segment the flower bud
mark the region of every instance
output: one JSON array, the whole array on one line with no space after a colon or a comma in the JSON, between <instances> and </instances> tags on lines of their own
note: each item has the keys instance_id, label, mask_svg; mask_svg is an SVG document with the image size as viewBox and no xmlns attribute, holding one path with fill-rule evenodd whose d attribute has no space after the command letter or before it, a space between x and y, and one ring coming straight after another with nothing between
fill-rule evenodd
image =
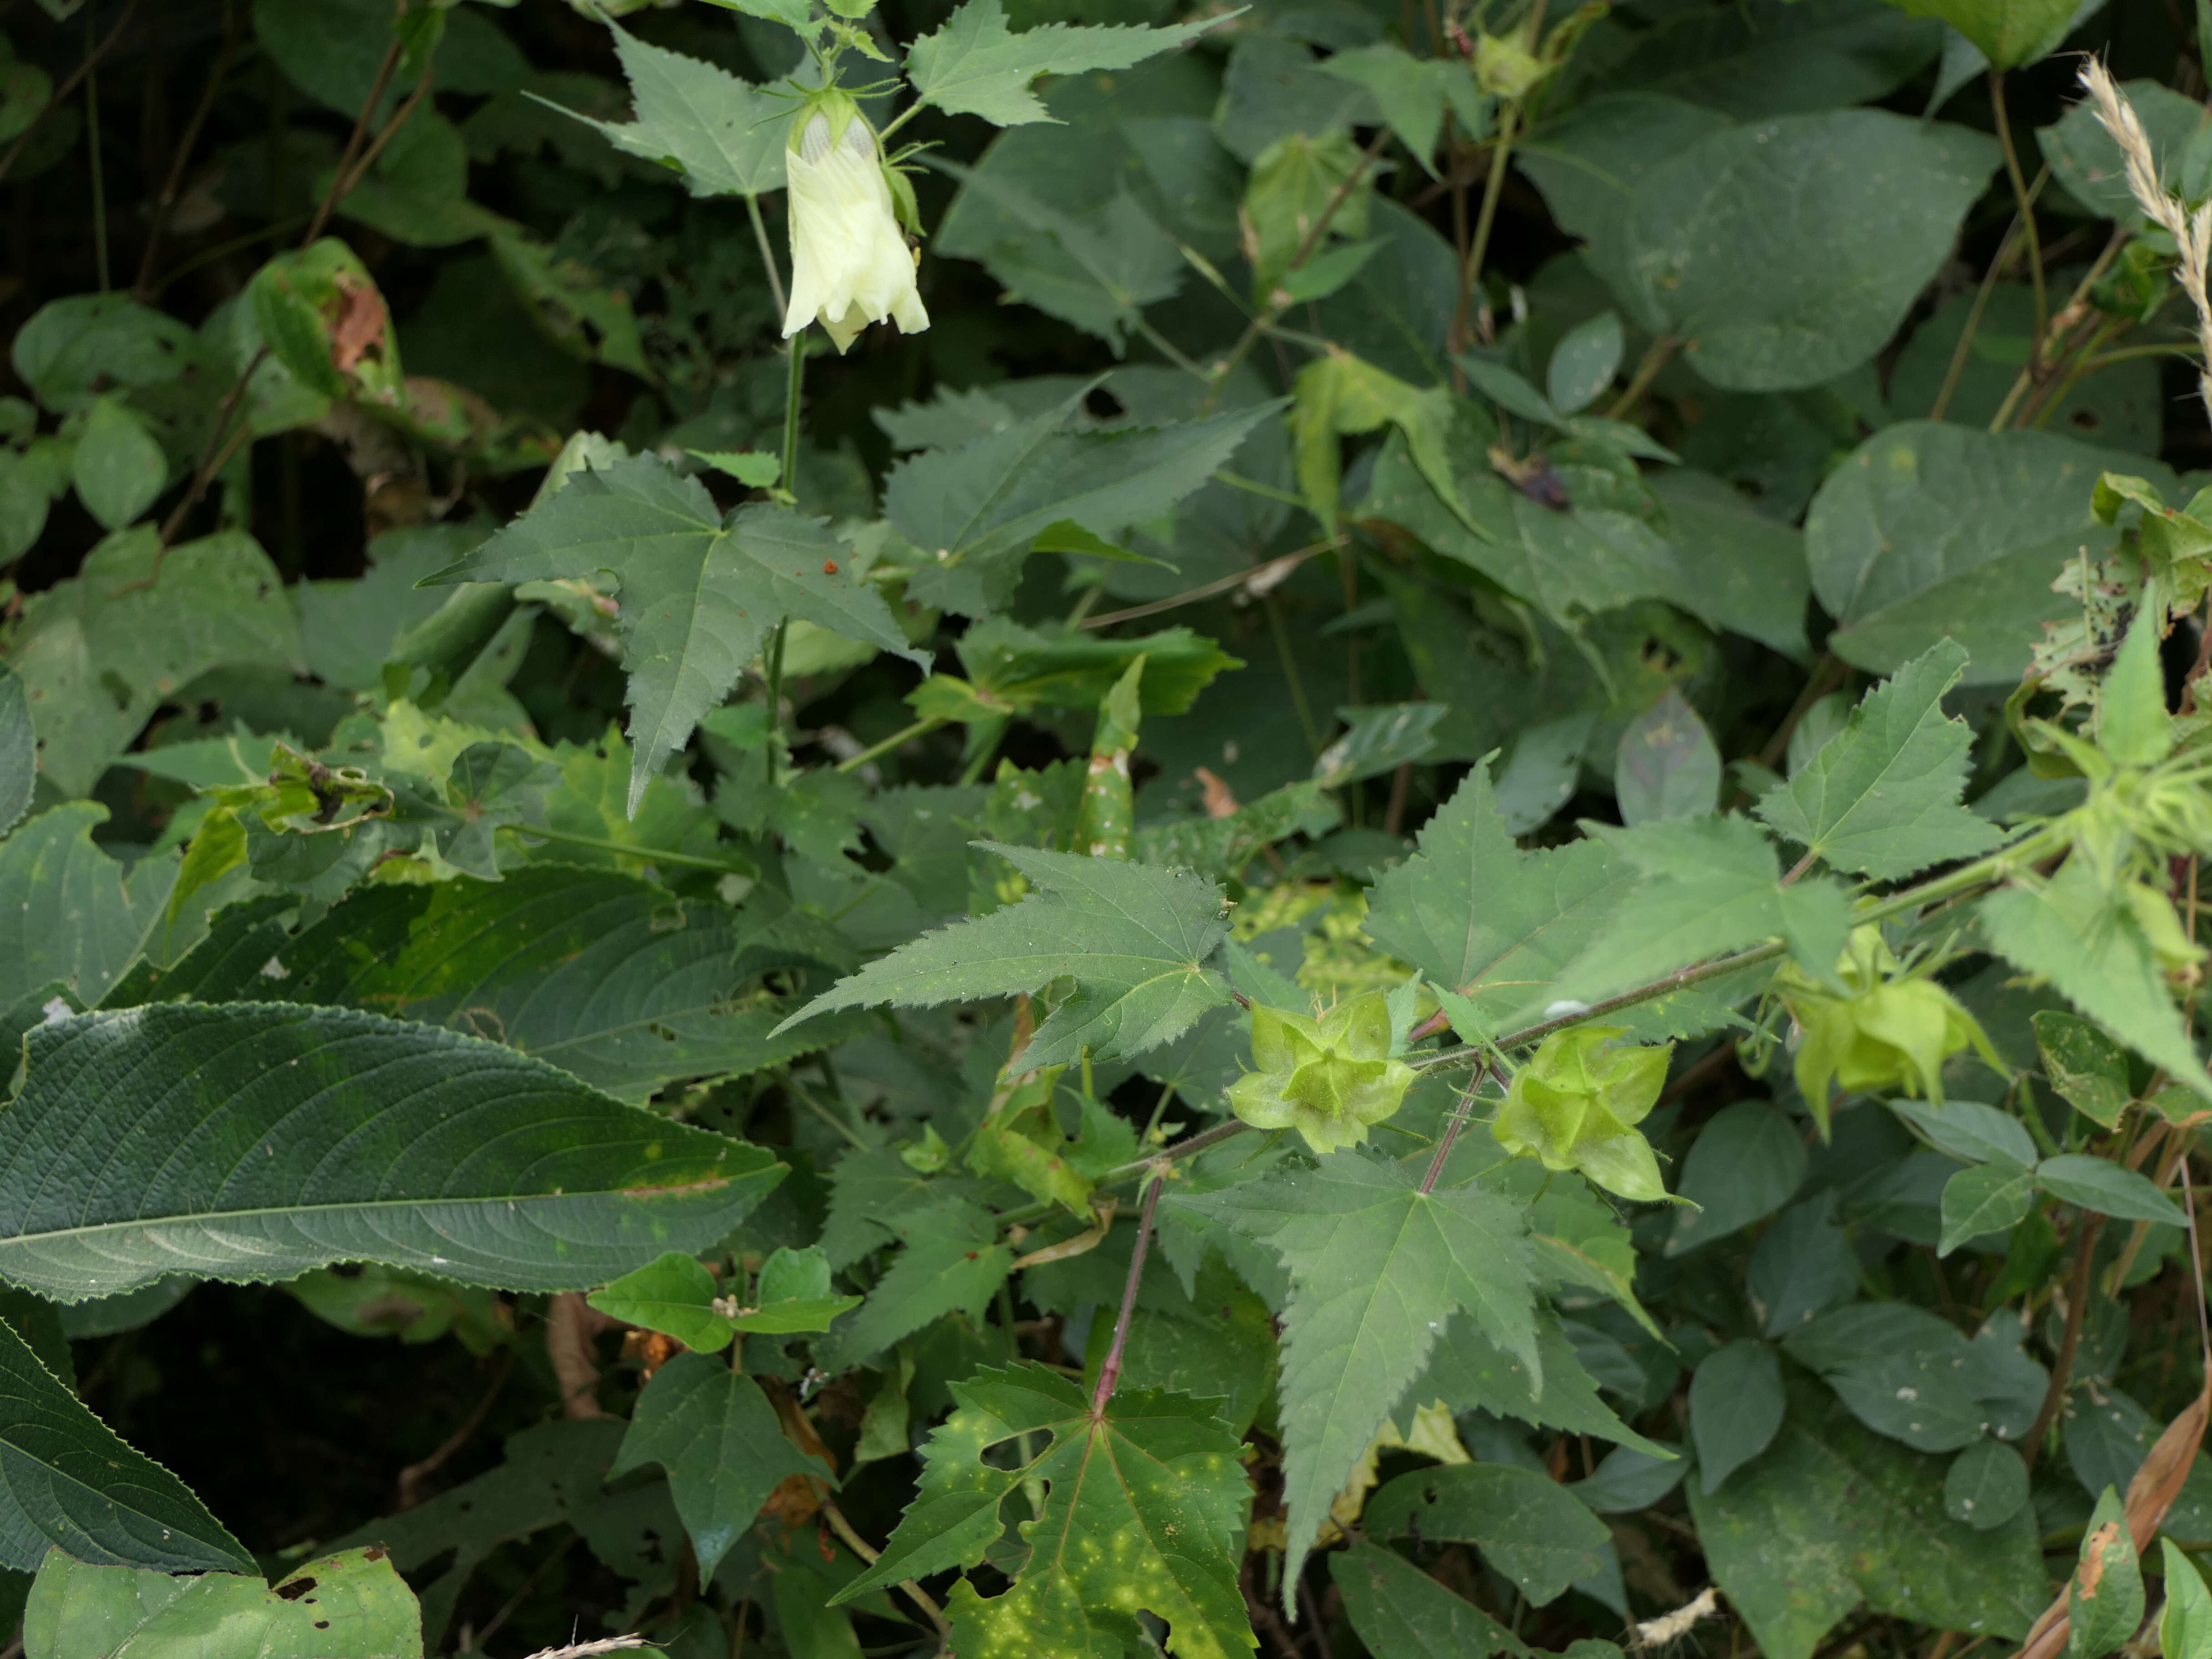
<instances>
[{"instance_id":1,"label":"flower bud","mask_svg":"<svg viewBox=\"0 0 2212 1659\"><path fill-rule=\"evenodd\" d=\"M1266 1130L1296 1127L1316 1153L1324 1153L1364 1140L1367 1127L1395 1114L1415 1074L1408 1065L1390 1056L1392 1036L1388 1004L1381 992L1367 992L1343 1002L1318 1020L1256 1004L1252 1009L1252 1056L1258 1069L1242 1077L1227 1092L1233 1111L1244 1121Z\"/></svg>"},{"instance_id":2,"label":"flower bud","mask_svg":"<svg viewBox=\"0 0 2212 1659\"><path fill-rule=\"evenodd\" d=\"M833 91L812 98L795 116L787 149L789 231L793 280L782 332L787 338L817 319L842 352L868 323L890 318L907 334L926 330L930 322L915 286L916 261L900 229L876 137L849 98Z\"/></svg>"},{"instance_id":3,"label":"flower bud","mask_svg":"<svg viewBox=\"0 0 2212 1659\"><path fill-rule=\"evenodd\" d=\"M1972 1046L1997 1068L2002 1069L1978 1023L1941 986L1928 979L1905 975L1876 927L1856 928L1837 969L1846 994L1817 983L1793 965L1786 965L1777 979L1783 1000L1802 1033L1792 1066L1796 1084L1825 1135L1834 1089L1839 1086L1846 1094L1893 1091L1942 1102L1942 1071L1947 1058Z\"/></svg>"},{"instance_id":4,"label":"flower bud","mask_svg":"<svg viewBox=\"0 0 2212 1659\"><path fill-rule=\"evenodd\" d=\"M1649 1114L1663 1087L1673 1045L1650 1047L1619 1043L1626 1027L1579 1026L1553 1033L1515 1075L1492 1127L1493 1137L1510 1155L1538 1157L1548 1170L1577 1170L1595 1184L1631 1200L1651 1201L1668 1196L1655 1156L1644 1135L1633 1127Z\"/></svg>"}]
</instances>

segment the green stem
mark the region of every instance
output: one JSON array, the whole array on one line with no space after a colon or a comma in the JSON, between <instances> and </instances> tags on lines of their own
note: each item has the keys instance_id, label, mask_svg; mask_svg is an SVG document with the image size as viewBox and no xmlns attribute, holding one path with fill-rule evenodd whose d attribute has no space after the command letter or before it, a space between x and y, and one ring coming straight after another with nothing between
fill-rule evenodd
<instances>
[{"instance_id":1,"label":"green stem","mask_svg":"<svg viewBox=\"0 0 2212 1659\"><path fill-rule=\"evenodd\" d=\"M2028 190L2011 133L2005 100L2003 71L1992 67L1989 75L1996 131L2000 143L2007 173L2014 195L2027 246L2034 298L2035 325L2032 354L2041 349L2051 319L2039 233L2033 213L2033 199Z\"/></svg>"},{"instance_id":2,"label":"green stem","mask_svg":"<svg viewBox=\"0 0 2212 1659\"><path fill-rule=\"evenodd\" d=\"M787 340L788 368L781 456L782 471L781 489L795 496L796 471L803 387L805 334L803 329Z\"/></svg>"},{"instance_id":3,"label":"green stem","mask_svg":"<svg viewBox=\"0 0 2212 1659\"><path fill-rule=\"evenodd\" d=\"M1461 327L1455 330L1455 338L1464 343L1465 324L1473 306L1473 297L1481 275L1502 191L1519 113L1518 105L1508 104L1503 112L1466 264L1461 274L1458 304L1461 307Z\"/></svg>"},{"instance_id":4,"label":"green stem","mask_svg":"<svg viewBox=\"0 0 2212 1659\"><path fill-rule=\"evenodd\" d=\"M112 286L97 72L98 48L94 37L94 6L87 6L85 16L86 37L85 81L86 115L92 191L97 284L100 292L106 295Z\"/></svg>"},{"instance_id":5,"label":"green stem","mask_svg":"<svg viewBox=\"0 0 2212 1659\"><path fill-rule=\"evenodd\" d=\"M1299 722L1313 754L1318 757L1324 745L1310 706L1296 657L1292 650L1273 592L1263 597L1262 604Z\"/></svg>"},{"instance_id":6,"label":"green stem","mask_svg":"<svg viewBox=\"0 0 2212 1659\"><path fill-rule=\"evenodd\" d=\"M745 193L744 199L756 240L770 286L777 315L781 319L786 314L787 303L780 270L755 193Z\"/></svg>"},{"instance_id":7,"label":"green stem","mask_svg":"<svg viewBox=\"0 0 2212 1659\"><path fill-rule=\"evenodd\" d=\"M2016 211L2015 218L1980 285L1948 367L1945 380L1926 418L1937 422L1942 420L1962 376L1967 358L1993 289L2024 240L2020 233L2024 216ZM2039 172L2028 193L2031 208L2051 174L2047 163Z\"/></svg>"},{"instance_id":8,"label":"green stem","mask_svg":"<svg viewBox=\"0 0 2212 1659\"><path fill-rule=\"evenodd\" d=\"M1679 336L1663 334L1655 338L1640 360L1627 386L1607 411L1607 418L1618 421L1626 417L1680 344Z\"/></svg>"},{"instance_id":9,"label":"green stem","mask_svg":"<svg viewBox=\"0 0 2212 1659\"><path fill-rule=\"evenodd\" d=\"M939 728L947 722L939 717L926 716L903 729L838 763L834 769L840 773L848 773L855 770L915 738Z\"/></svg>"},{"instance_id":10,"label":"green stem","mask_svg":"<svg viewBox=\"0 0 2212 1659\"><path fill-rule=\"evenodd\" d=\"M751 880L757 872L726 860L570 833L536 825L514 825L518 833L556 844L605 852L650 862L738 875Z\"/></svg>"},{"instance_id":11,"label":"green stem","mask_svg":"<svg viewBox=\"0 0 2212 1659\"><path fill-rule=\"evenodd\" d=\"M1218 469L1212 476L1214 480L1237 489L1295 507L1304 508L1308 505L1302 495L1272 486L1224 469Z\"/></svg>"}]
</instances>

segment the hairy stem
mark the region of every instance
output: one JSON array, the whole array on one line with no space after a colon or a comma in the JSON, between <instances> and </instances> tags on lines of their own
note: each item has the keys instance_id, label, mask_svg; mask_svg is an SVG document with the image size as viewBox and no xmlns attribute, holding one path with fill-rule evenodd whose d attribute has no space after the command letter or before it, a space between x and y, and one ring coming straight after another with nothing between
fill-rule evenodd
<instances>
[{"instance_id":1,"label":"hairy stem","mask_svg":"<svg viewBox=\"0 0 2212 1659\"><path fill-rule=\"evenodd\" d=\"M1117 1386L1124 1358L1127 1338L1147 1251L1159 1195L1164 1182L1165 1170L1156 1170L1147 1188L1133 1248L1131 1262L1109 1348L1103 1363L1091 1401L1092 1418L1101 1418Z\"/></svg>"}]
</instances>

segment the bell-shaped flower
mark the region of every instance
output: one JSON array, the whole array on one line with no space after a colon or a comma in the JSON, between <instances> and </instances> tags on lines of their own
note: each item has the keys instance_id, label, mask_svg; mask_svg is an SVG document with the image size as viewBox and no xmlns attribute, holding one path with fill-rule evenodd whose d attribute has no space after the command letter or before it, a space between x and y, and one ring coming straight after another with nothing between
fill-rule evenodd
<instances>
[{"instance_id":1,"label":"bell-shaped flower","mask_svg":"<svg viewBox=\"0 0 2212 1659\"><path fill-rule=\"evenodd\" d=\"M787 338L817 319L842 353L868 323L890 318L907 334L926 330L930 321L916 288L916 260L900 228L877 137L850 98L834 90L817 94L795 116L787 149L789 234L793 279L782 332Z\"/></svg>"},{"instance_id":2,"label":"bell-shaped flower","mask_svg":"<svg viewBox=\"0 0 2212 1659\"><path fill-rule=\"evenodd\" d=\"M1978 1023L1939 983L1905 970L1875 927L1856 928L1836 969L1844 994L1814 981L1792 963L1778 975L1778 990L1801 1033L1792 1066L1796 1084L1825 1135L1835 1089L1848 1094L1896 1092L1942 1103L1943 1065L1950 1056L1972 1047L1998 1071L2004 1070Z\"/></svg>"},{"instance_id":3,"label":"bell-shaped flower","mask_svg":"<svg viewBox=\"0 0 2212 1659\"><path fill-rule=\"evenodd\" d=\"M1252 1010L1252 1054L1257 1069L1238 1079L1227 1091L1232 1109L1242 1121L1263 1129L1297 1128L1316 1154L1364 1141L1368 1127L1395 1114L1415 1074L1407 1064L1392 1057L1393 1035L1387 1000L1380 992L1367 992L1345 1001L1317 1019L1255 1004Z\"/></svg>"},{"instance_id":4,"label":"bell-shaped flower","mask_svg":"<svg viewBox=\"0 0 2212 1659\"><path fill-rule=\"evenodd\" d=\"M1492 1128L1496 1140L1510 1155L1537 1157L1550 1170L1576 1170L1595 1184L1633 1200L1653 1201L1668 1197L1655 1155L1644 1136L1634 1127L1649 1114L1663 1087L1673 1045L1646 1047L1619 1042L1626 1028L1583 1025L1553 1033L1515 1075Z\"/></svg>"}]
</instances>

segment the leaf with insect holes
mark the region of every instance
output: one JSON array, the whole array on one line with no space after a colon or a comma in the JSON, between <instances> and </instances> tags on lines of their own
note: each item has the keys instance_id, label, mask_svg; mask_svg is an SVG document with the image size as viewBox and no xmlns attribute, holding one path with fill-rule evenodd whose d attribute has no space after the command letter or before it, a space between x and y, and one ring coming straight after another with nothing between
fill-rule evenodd
<instances>
[{"instance_id":1,"label":"leaf with insect holes","mask_svg":"<svg viewBox=\"0 0 2212 1659\"><path fill-rule=\"evenodd\" d=\"M1973 733L1963 720L1944 714L1941 700L1960 679L1968 659L1965 648L1946 638L1906 665L1863 698L1843 727L1785 782L1768 791L1757 803L1757 814L1772 828L1831 866L1887 881L1908 876L1939 861L1972 857L1990 850L2005 838L1995 824L1960 805Z\"/></svg>"},{"instance_id":2,"label":"leaf with insect holes","mask_svg":"<svg viewBox=\"0 0 2212 1659\"><path fill-rule=\"evenodd\" d=\"M1218 1402L1164 1391L1123 1388L1095 1413L1085 1387L1030 1363L982 1371L951 1387L958 1408L930 1440L918 1493L878 1559L834 1598L839 1601L928 1574L978 1565L1005 1530L999 1506L1012 1493L1042 1482L1048 1493L1041 1513L1020 1527L1029 1553L1006 1592L986 1598L967 1580L955 1585L946 1605L962 1659L1029 1659L1030 1655L1108 1656L1139 1644L1141 1610L1168 1624L1170 1649L1182 1659L1238 1659L1255 1648L1237 1577L1250 1492L1236 1437L1217 1414ZM1018 1437L1022 1452L1001 1468L984 1459L985 1450Z\"/></svg>"},{"instance_id":3,"label":"leaf with insect holes","mask_svg":"<svg viewBox=\"0 0 2212 1659\"><path fill-rule=\"evenodd\" d=\"M1038 890L1004 908L924 935L841 981L777 1030L840 1008L885 1006L923 1006L1035 992L1054 979L1073 978L1077 988L1037 1029L1022 1058L1025 1070L1072 1062L1087 1049L1095 1059L1130 1057L1176 1038L1206 1010L1231 999L1225 981L1205 963L1226 936L1222 895L1213 882L1191 874L1113 860L976 842L1009 862Z\"/></svg>"},{"instance_id":4,"label":"leaf with insect holes","mask_svg":"<svg viewBox=\"0 0 2212 1659\"><path fill-rule=\"evenodd\" d=\"M972 113L1003 127L1054 119L1029 87L1040 75L1126 68L1185 43L1225 20L1213 15L1172 27L1042 26L1017 33L1009 29L1001 0L968 0L940 28L915 41L907 56L907 74L920 100L954 114Z\"/></svg>"},{"instance_id":5,"label":"leaf with insect holes","mask_svg":"<svg viewBox=\"0 0 2212 1659\"><path fill-rule=\"evenodd\" d=\"M1280 1258L1291 1283L1285 1316L1281 1407L1289 1553L1283 1582L1293 1583L1334 1498L1457 1311L1471 1316L1486 1337L1513 1354L1534 1379L1541 1379L1525 1212L1508 1199L1468 1186L1420 1193L1418 1176L1404 1167L1359 1152L1335 1152L1310 1171L1287 1172L1210 1194L1170 1195L1167 1201L1269 1246Z\"/></svg>"},{"instance_id":6,"label":"leaf with insect holes","mask_svg":"<svg viewBox=\"0 0 2212 1659\"><path fill-rule=\"evenodd\" d=\"M646 455L570 475L558 490L461 560L425 580L427 585L611 578L617 586L634 753L629 804L633 814L667 758L689 742L699 719L729 694L779 623L793 617L929 666L927 656L911 649L876 589L840 568L848 551L820 522L763 503L739 507L725 520L697 479L680 477L655 456Z\"/></svg>"}]
</instances>

